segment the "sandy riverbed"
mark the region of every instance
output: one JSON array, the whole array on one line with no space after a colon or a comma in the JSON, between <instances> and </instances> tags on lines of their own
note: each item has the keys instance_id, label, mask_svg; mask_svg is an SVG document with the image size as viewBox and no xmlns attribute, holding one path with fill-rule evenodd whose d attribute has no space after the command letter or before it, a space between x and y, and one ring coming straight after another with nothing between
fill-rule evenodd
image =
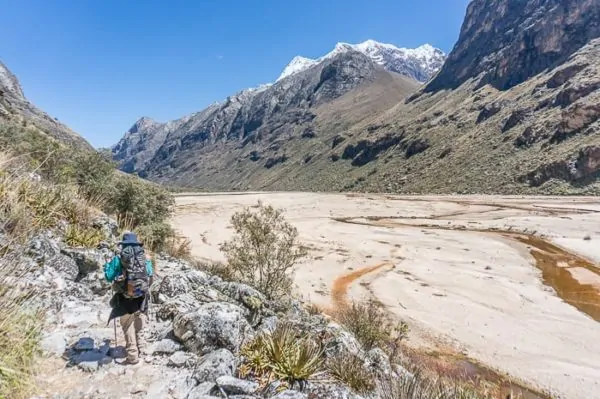
<instances>
[{"instance_id":1,"label":"sandy riverbed","mask_svg":"<svg viewBox=\"0 0 600 399\"><path fill-rule=\"evenodd\" d=\"M224 260L217 245L230 237L229 219L233 212L256 203L258 199L286 210L286 218L299 229L302 241L310 248L310 257L296 268L298 291L308 300L325 307L332 306L331 290L335 280L352 271L380 264L387 265L350 286L349 295L356 298L373 294L394 313L412 324L411 342L416 345L464 353L496 369L567 398L600 398L600 270L596 267L600 261L600 198L465 197L398 197L394 196L296 193L248 193L240 194L181 195L177 199L177 210L172 224L192 241L194 256L212 260ZM515 231L533 233L567 251L556 256L552 249L543 248L511 234ZM541 271L534 260L545 257L555 263Z\"/></svg>"}]
</instances>

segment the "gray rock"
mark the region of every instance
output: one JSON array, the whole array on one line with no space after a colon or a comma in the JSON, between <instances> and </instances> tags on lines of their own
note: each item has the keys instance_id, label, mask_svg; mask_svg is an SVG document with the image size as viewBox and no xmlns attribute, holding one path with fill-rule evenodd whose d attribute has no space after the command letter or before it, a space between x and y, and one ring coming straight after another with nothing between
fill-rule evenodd
<instances>
[{"instance_id":1,"label":"gray rock","mask_svg":"<svg viewBox=\"0 0 600 399\"><path fill-rule=\"evenodd\" d=\"M101 271L104 264L105 258L108 253L93 249L64 248L61 252L74 260L78 267L80 275L86 275L92 272Z\"/></svg>"},{"instance_id":2,"label":"gray rock","mask_svg":"<svg viewBox=\"0 0 600 399\"><path fill-rule=\"evenodd\" d=\"M182 348L182 345L170 339L166 338L161 340L154 343L150 349L150 354L172 354L178 351Z\"/></svg>"},{"instance_id":3,"label":"gray rock","mask_svg":"<svg viewBox=\"0 0 600 399\"><path fill-rule=\"evenodd\" d=\"M286 390L274 396L270 399L306 399L309 397L305 394L297 391L291 390Z\"/></svg>"},{"instance_id":4,"label":"gray rock","mask_svg":"<svg viewBox=\"0 0 600 399\"><path fill-rule=\"evenodd\" d=\"M364 399L363 397L353 392L347 387L341 385L326 383L316 382L318 383L311 383L308 388L307 393L309 397L321 398L334 399Z\"/></svg>"},{"instance_id":5,"label":"gray rock","mask_svg":"<svg viewBox=\"0 0 600 399\"><path fill-rule=\"evenodd\" d=\"M189 293L192 290L189 283L187 279L183 278L178 274L176 275L169 275L164 277L160 283L158 290L158 292L162 297L167 298L173 298L183 294Z\"/></svg>"},{"instance_id":6,"label":"gray rock","mask_svg":"<svg viewBox=\"0 0 600 399\"><path fill-rule=\"evenodd\" d=\"M258 331L261 332L268 333L272 333L276 328L278 323L278 319L277 316L271 316L263 319L261 323L258 328Z\"/></svg>"},{"instance_id":7,"label":"gray rock","mask_svg":"<svg viewBox=\"0 0 600 399\"><path fill-rule=\"evenodd\" d=\"M381 376L390 376L394 374L394 371L392 367L388 356L381 348L375 348L366 353L365 358L365 366L373 372Z\"/></svg>"},{"instance_id":8,"label":"gray rock","mask_svg":"<svg viewBox=\"0 0 600 399\"><path fill-rule=\"evenodd\" d=\"M84 276L79 282L85 285L96 295L103 296L108 293L111 289L112 284L107 281L106 280L102 271L98 271L96 272L92 272Z\"/></svg>"},{"instance_id":9,"label":"gray rock","mask_svg":"<svg viewBox=\"0 0 600 399\"><path fill-rule=\"evenodd\" d=\"M39 264L41 264L54 257L60 253L60 248L57 241L51 232L44 232L30 239L26 246L25 253L30 256Z\"/></svg>"},{"instance_id":10,"label":"gray rock","mask_svg":"<svg viewBox=\"0 0 600 399\"><path fill-rule=\"evenodd\" d=\"M41 340L40 344L42 351L59 356L62 356L66 349L67 343L67 337L66 333L60 331L47 334L45 334Z\"/></svg>"},{"instance_id":11,"label":"gray rock","mask_svg":"<svg viewBox=\"0 0 600 399\"><path fill-rule=\"evenodd\" d=\"M252 329L244 317L242 308L232 304L216 302L203 305L194 312L178 315L173 322L175 335L184 345L187 349L200 355L206 354L218 349L225 348L234 353L238 352L241 345L254 334Z\"/></svg>"},{"instance_id":12,"label":"gray rock","mask_svg":"<svg viewBox=\"0 0 600 399\"><path fill-rule=\"evenodd\" d=\"M220 389L229 395L248 395L253 393L257 391L259 384L255 382L243 380L230 376L222 376L217 378L216 382Z\"/></svg>"},{"instance_id":13,"label":"gray rock","mask_svg":"<svg viewBox=\"0 0 600 399\"><path fill-rule=\"evenodd\" d=\"M249 310L254 311L260 310L266 301L264 295L255 289L247 285L233 282L223 282L223 281L212 285L213 287Z\"/></svg>"},{"instance_id":14,"label":"gray rock","mask_svg":"<svg viewBox=\"0 0 600 399\"><path fill-rule=\"evenodd\" d=\"M333 356L344 353L358 354L361 350L362 347L356 338L352 334L336 323L331 322L325 327L325 332L328 337L324 343L326 352L328 356Z\"/></svg>"},{"instance_id":15,"label":"gray rock","mask_svg":"<svg viewBox=\"0 0 600 399\"><path fill-rule=\"evenodd\" d=\"M92 226L102 231L106 239L110 241L114 241L117 237L119 233L119 227L117 221L105 215L101 215L92 221Z\"/></svg>"},{"instance_id":16,"label":"gray rock","mask_svg":"<svg viewBox=\"0 0 600 399\"><path fill-rule=\"evenodd\" d=\"M211 382L211 383L216 381L218 377L225 376L232 376L236 367L236 361L234 356L228 349L219 349L202 357L196 366L193 376L199 383Z\"/></svg>"},{"instance_id":17,"label":"gray rock","mask_svg":"<svg viewBox=\"0 0 600 399\"><path fill-rule=\"evenodd\" d=\"M205 382L201 383L192 389L188 394L187 399L213 399L211 398L217 399L217 397L211 395L214 391L217 385L213 382Z\"/></svg>"},{"instance_id":18,"label":"gray rock","mask_svg":"<svg viewBox=\"0 0 600 399\"><path fill-rule=\"evenodd\" d=\"M168 365L174 367L188 367L192 366L196 359L195 355L182 351L178 351L170 356L168 361Z\"/></svg>"},{"instance_id":19,"label":"gray rock","mask_svg":"<svg viewBox=\"0 0 600 399\"><path fill-rule=\"evenodd\" d=\"M79 274L79 268L76 262L71 258L65 255L61 254L57 254L53 256L48 258L44 263L45 266L54 270L60 274L65 280L75 281Z\"/></svg>"},{"instance_id":20,"label":"gray rock","mask_svg":"<svg viewBox=\"0 0 600 399\"><path fill-rule=\"evenodd\" d=\"M157 311L157 317L161 320L171 320L180 315L192 312L197 309L199 304L196 300L192 293L188 293L184 294L181 294L173 298L161 298L158 302L162 302ZM162 297L162 295L158 296Z\"/></svg>"}]
</instances>

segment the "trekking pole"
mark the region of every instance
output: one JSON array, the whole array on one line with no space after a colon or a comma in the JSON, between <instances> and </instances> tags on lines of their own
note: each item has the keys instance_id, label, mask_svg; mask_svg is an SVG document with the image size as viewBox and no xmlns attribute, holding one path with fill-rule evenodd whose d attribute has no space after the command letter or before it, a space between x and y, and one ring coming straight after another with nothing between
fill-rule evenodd
<instances>
[{"instance_id":1,"label":"trekking pole","mask_svg":"<svg viewBox=\"0 0 600 399\"><path fill-rule=\"evenodd\" d=\"M118 346L117 337L116 319L116 318L117 317L113 318L113 322L115 341L115 351ZM115 292L114 289L114 285L111 286L111 291L114 297Z\"/></svg>"},{"instance_id":2,"label":"trekking pole","mask_svg":"<svg viewBox=\"0 0 600 399\"><path fill-rule=\"evenodd\" d=\"M114 331L115 339L115 350L118 347L117 336L116 322L116 318L114 319L113 320Z\"/></svg>"}]
</instances>

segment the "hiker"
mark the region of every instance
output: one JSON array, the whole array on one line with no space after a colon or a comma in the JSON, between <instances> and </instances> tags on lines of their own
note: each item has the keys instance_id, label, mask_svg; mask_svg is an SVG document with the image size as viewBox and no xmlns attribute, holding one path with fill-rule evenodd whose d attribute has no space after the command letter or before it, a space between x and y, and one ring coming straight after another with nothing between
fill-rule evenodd
<instances>
[{"instance_id":1,"label":"hiker","mask_svg":"<svg viewBox=\"0 0 600 399\"><path fill-rule=\"evenodd\" d=\"M105 263L104 272L106 280L113 283L114 294L110 302L112 310L108 323L115 318L120 316L120 323L125 337L127 357L123 364L137 364L139 360L139 355L144 353L145 345L141 332L147 319L147 315L149 296L149 288L152 283L153 266L149 256L145 253L143 244L138 241L137 236L133 233L127 232L120 243L120 253Z\"/></svg>"}]
</instances>

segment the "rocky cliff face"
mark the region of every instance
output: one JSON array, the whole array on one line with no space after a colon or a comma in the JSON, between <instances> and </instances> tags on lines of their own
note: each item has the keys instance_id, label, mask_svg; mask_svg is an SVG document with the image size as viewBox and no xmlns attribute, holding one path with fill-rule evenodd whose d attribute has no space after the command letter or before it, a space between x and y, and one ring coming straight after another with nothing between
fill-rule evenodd
<instances>
[{"instance_id":1,"label":"rocky cliff face","mask_svg":"<svg viewBox=\"0 0 600 399\"><path fill-rule=\"evenodd\" d=\"M18 80L14 74L0 61L0 121L3 120L30 125L37 128L43 132L60 141L84 149L92 149L91 145L84 139L68 127L39 109L29 102L25 96Z\"/></svg>"},{"instance_id":2,"label":"rocky cliff face","mask_svg":"<svg viewBox=\"0 0 600 399\"><path fill-rule=\"evenodd\" d=\"M425 88L426 93L447 89L455 89L470 79L477 78L479 82L478 87L488 84L500 90L505 90L523 82L539 73L562 64L574 53L580 49L592 39L600 36L600 0L474 0L469 4L458 42L439 73Z\"/></svg>"}]
</instances>

